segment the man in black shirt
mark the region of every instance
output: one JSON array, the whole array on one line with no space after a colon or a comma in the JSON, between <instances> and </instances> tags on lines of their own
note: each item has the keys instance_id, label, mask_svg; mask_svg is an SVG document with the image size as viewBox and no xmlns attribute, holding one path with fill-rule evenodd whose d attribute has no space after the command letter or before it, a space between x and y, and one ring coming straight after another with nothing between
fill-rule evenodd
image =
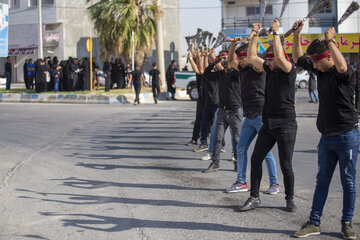
<instances>
[{"instance_id":1,"label":"man in black shirt","mask_svg":"<svg viewBox=\"0 0 360 240\"><path fill-rule=\"evenodd\" d=\"M105 90L106 92L110 91L111 81L111 67L110 58L108 57L105 62L103 66L103 72L105 79Z\"/></svg>"},{"instance_id":2,"label":"man in black shirt","mask_svg":"<svg viewBox=\"0 0 360 240\"><path fill-rule=\"evenodd\" d=\"M155 63L152 64L153 68L149 73L149 76L151 76L152 86L153 97L154 99L155 104L157 104L157 101L159 97L160 93L160 83L161 85L160 78L160 72L157 68L157 64Z\"/></svg>"},{"instance_id":3,"label":"man in black shirt","mask_svg":"<svg viewBox=\"0 0 360 240\"><path fill-rule=\"evenodd\" d=\"M248 159L247 154L248 149L253 140L260 130L263 124L262 121L262 115L265 99L265 85L266 77L265 72L259 72L255 71L252 65L247 61L247 54L248 44L244 44L235 50L236 46L242 41L242 37L238 37L230 44L229 55L229 61L232 67L239 72L241 81L241 94L244 112L244 119L241 130L239 141L237 147L237 173L238 171L236 182L229 188L225 190L227 193L242 192L248 191L246 181L246 172ZM280 188L277 176L276 162L271 151L265 156L265 160L268 171L270 185L266 192L269 194L274 194L278 193Z\"/></svg>"},{"instance_id":4,"label":"man in black shirt","mask_svg":"<svg viewBox=\"0 0 360 240\"><path fill-rule=\"evenodd\" d=\"M331 180L337 164L339 162L340 175L343 191L342 227L341 231L345 239L355 239L356 235L352 225L352 221L356 198L356 166L360 142L360 135L358 123L358 118L355 110L354 101L355 73L353 69L347 64L345 59L337 47L335 38L336 34L334 27L326 30L324 40L318 39L314 40L307 49L307 53L310 57L305 57L302 51L300 41L300 33L303 26L303 21L295 21L294 28L298 29L294 32L293 51L293 60L301 67L316 74L318 78L319 106L319 111L317 119L317 127L321 134L320 141L318 147L318 171L315 191L309 221L303 225L304 226L293 235L296 237L304 237L312 235L320 234L320 221L328 193Z\"/></svg>"},{"instance_id":5,"label":"man in black shirt","mask_svg":"<svg viewBox=\"0 0 360 240\"><path fill-rule=\"evenodd\" d=\"M145 84L145 79L143 74L139 65L135 64L136 69L134 70L130 76L130 78L128 83L128 87L129 89L132 81L135 91L135 98L134 105L136 105L140 104L139 96L141 89L141 84L142 82L144 86Z\"/></svg>"},{"instance_id":6,"label":"man in black shirt","mask_svg":"<svg viewBox=\"0 0 360 240\"><path fill-rule=\"evenodd\" d=\"M278 32L280 25L279 21L275 20L271 25L271 29L273 33L273 45L266 50L266 62L257 56L256 50L259 33L262 25L258 23L253 24L253 31L256 35L250 40L248 52L248 60L256 72L261 72L265 71L266 75L265 97L265 101L262 118L264 124L260 130L251 159L251 191L250 196L243 206L239 207L238 211L246 211L254 209L260 204L259 193L260 184L262 176L262 163L265 157L275 144L276 142L278 146L280 164L284 179L286 206L286 211L293 212L297 210L294 201L294 175L292 165L292 159L296 136L297 127L295 109L294 103L296 71L284 52Z\"/></svg>"},{"instance_id":7,"label":"man in black shirt","mask_svg":"<svg viewBox=\"0 0 360 240\"><path fill-rule=\"evenodd\" d=\"M12 69L10 57L7 57L7 60L5 64L5 69L6 85L6 90L10 90L11 84L12 73Z\"/></svg>"},{"instance_id":8,"label":"man in black shirt","mask_svg":"<svg viewBox=\"0 0 360 240\"><path fill-rule=\"evenodd\" d=\"M210 64L207 68L206 72L211 71L218 62L221 62L222 66L224 70L215 72L218 74L217 79L219 79L219 93L220 105L216 127L216 135L214 144L214 148L212 156L212 162L207 169L206 169L201 172L205 173L213 172L218 170L220 166L220 154L224 132L224 126L226 123L230 125L231 131L232 140L236 146L239 139L240 133L241 123L243 115L241 95L241 87L240 78L238 72L231 68L230 68L227 60L228 56L228 51L221 51L218 57L215 62ZM237 156L236 150L234 153L236 159Z\"/></svg>"}]
</instances>

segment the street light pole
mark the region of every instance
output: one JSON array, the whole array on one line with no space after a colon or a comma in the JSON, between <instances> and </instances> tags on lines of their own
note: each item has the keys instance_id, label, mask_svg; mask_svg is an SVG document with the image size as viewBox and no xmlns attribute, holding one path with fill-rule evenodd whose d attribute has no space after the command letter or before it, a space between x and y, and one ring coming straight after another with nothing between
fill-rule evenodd
<instances>
[{"instance_id":1,"label":"street light pole","mask_svg":"<svg viewBox=\"0 0 360 240\"><path fill-rule=\"evenodd\" d=\"M157 15L155 19L156 31L157 36L156 39L156 61L158 65L158 68L160 72L161 82L162 80L162 86L160 87L164 88L166 87L165 70L164 52L163 35L162 17L161 10L161 4L159 0L155 0L156 5L157 9Z\"/></svg>"},{"instance_id":2,"label":"street light pole","mask_svg":"<svg viewBox=\"0 0 360 240\"><path fill-rule=\"evenodd\" d=\"M39 37L38 54L38 58L44 59L43 58L43 43L42 20L41 1L43 0L37 0L38 8L38 21L39 33Z\"/></svg>"}]
</instances>

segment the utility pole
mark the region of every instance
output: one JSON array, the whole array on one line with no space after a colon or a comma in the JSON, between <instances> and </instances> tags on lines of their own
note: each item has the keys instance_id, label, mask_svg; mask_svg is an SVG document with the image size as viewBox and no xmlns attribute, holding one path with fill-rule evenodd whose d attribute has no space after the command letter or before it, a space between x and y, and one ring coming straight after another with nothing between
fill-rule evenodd
<instances>
[{"instance_id":1,"label":"utility pole","mask_svg":"<svg viewBox=\"0 0 360 240\"><path fill-rule=\"evenodd\" d=\"M157 15L155 19L156 31L157 36L156 37L156 60L160 73L162 84L161 88L165 88L166 86L165 68L164 53L163 34L162 17L160 0L154 0L157 10Z\"/></svg>"},{"instance_id":2,"label":"utility pole","mask_svg":"<svg viewBox=\"0 0 360 240\"><path fill-rule=\"evenodd\" d=\"M42 24L42 13L41 4L42 0L37 0L38 8L38 19L39 33L39 37L38 54L38 58L44 59L43 58L43 36L42 29L43 31Z\"/></svg>"}]
</instances>

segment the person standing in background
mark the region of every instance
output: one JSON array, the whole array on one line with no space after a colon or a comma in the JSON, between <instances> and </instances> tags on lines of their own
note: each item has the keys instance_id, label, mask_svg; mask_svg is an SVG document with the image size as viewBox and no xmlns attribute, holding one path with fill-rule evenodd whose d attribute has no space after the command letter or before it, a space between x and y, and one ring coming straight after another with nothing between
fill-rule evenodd
<instances>
[{"instance_id":1,"label":"person standing in background","mask_svg":"<svg viewBox=\"0 0 360 240\"><path fill-rule=\"evenodd\" d=\"M111 79L111 71L110 58L108 57L105 62L103 66L103 71L105 79L105 91L108 92L110 91Z\"/></svg>"},{"instance_id":2,"label":"person standing in background","mask_svg":"<svg viewBox=\"0 0 360 240\"><path fill-rule=\"evenodd\" d=\"M28 68L27 70L28 59L26 59L23 66L23 77L26 88L27 89L31 89L29 88L28 77Z\"/></svg>"},{"instance_id":3,"label":"person standing in background","mask_svg":"<svg viewBox=\"0 0 360 240\"><path fill-rule=\"evenodd\" d=\"M159 97L160 93L160 87L161 81L160 76L160 72L157 68L157 64L155 63L152 64L153 68L153 69L150 70L149 74L151 77L152 84L152 88L153 96L155 104L157 104L157 101Z\"/></svg>"},{"instance_id":4,"label":"person standing in background","mask_svg":"<svg viewBox=\"0 0 360 240\"><path fill-rule=\"evenodd\" d=\"M35 73L35 65L33 63L32 59L30 59L28 60L27 69L27 80L29 85L29 89L33 89L33 88L34 82L33 84Z\"/></svg>"},{"instance_id":5,"label":"person standing in background","mask_svg":"<svg viewBox=\"0 0 360 240\"><path fill-rule=\"evenodd\" d=\"M5 64L5 69L6 85L6 90L10 90L11 86L12 73L12 69L10 57L8 55L7 60Z\"/></svg>"},{"instance_id":6,"label":"person standing in background","mask_svg":"<svg viewBox=\"0 0 360 240\"><path fill-rule=\"evenodd\" d=\"M316 91L317 87L316 78L315 74L309 71L308 70L309 76L308 87L310 99L309 103L318 103L319 101L318 95L317 95Z\"/></svg>"}]
</instances>

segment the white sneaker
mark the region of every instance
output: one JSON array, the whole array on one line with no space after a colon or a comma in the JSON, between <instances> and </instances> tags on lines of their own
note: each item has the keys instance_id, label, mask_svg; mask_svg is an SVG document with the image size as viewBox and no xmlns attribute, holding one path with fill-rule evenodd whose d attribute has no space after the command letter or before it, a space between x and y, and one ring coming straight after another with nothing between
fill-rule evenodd
<instances>
[{"instance_id":1,"label":"white sneaker","mask_svg":"<svg viewBox=\"0 0 360 240\"><path fill-rule=\"evenodd\" d=\"M211 160L211 155L212 154L208 153L200 159L203 161Z\"/></svg>"}]
</instances>

